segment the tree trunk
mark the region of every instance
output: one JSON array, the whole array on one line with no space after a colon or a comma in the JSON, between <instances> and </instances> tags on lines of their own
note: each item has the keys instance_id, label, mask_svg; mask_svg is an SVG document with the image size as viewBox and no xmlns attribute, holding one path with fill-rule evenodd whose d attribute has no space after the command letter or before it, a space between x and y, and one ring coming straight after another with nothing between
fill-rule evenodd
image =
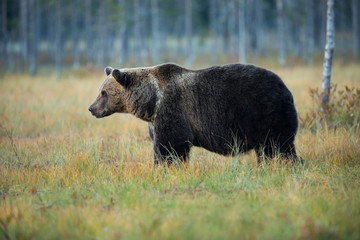
<instances>
[{"instance_id":1,"label":"tree trunk","mask_svg":"<svg viewBox=\"0 0 360 240\"><path fill-rule=\"evenodd\" d=\"M141 6L139 0L134 0L134 43L135 61L136 63L142 65L142 56L141 51L142 53L141 29L141 14L140 10Z\"/></svg>"},{"instance_id":2,"label":"tree trunk","mask_svg":"<svg viewBox=\"0 0 360 240\"><path fill-rule=\"evenodd\" d=\"M256 37L256 48L255 50L257 55L261 54L263 50L263 46L264 28L264 11L262 2L260 0L256 0L255 3L256 3L255 7L256 25L255 33Z\"/></svg>"},{"instance_id":3,"label":"tree trunk","mask_svg":"<svg viewBox=\"0 0 360 240\"><path fill-rule=\"evenodd\" d=\"M314 37L315 39L314 24L314 8L315 8L314 4L314 0L308 0L306 7L306 27L305 25L306 31L306 44L305 48L306 48L305 52L306 52L305 60L308 65L312 65L313 63L314 48L315 42Z\"/></svg>"},{"instance_id":4,"label":"tree trunk","mask_svg":"<svg viewBox=\"0 0 360 240\"><path fill-rule=\"evenodd\" d=\"M183 14L179 14L175 19L174 25L174 29L173 31L175 35L176 41L176 46L174 51L171 51L171 49L170 44L169 44L169 48L170 56L181 56L186 54L185 52L185 48L183 42L184 35L183 31L183 27L184 23L183 20L184 16ZM183 5L184 1L182 0L175 0L176 8L180 9ZM170 42L168 40L167 43L168 43Z\"/></svg>"},{"instance_id":5,"label":"tree trunk","mask_svg":"<svg viewBox=\"0 0 360 240\"><path fill-rule=\"evenodd\" d=\"M21 47L21 53L22 57L21 66L21 71L23 72L25 70L27 62L28 56L28 0L21 0L20 7L20 27Z\"/></svg>"},{"instance_id":6,"label":"tree trunk","mask_svg":"<svg viewBox=\"0 0 360 240\"><path fill-rule=\"evenodd\" d=\"M43 28L46 29L46 36L44 40L48 43L49 46L47 50L48 51L47 53L51 59L54 59L55 54L54 47L55 28L54 27L54 7L52 3L48 1L43 5L45 10L44 9L44 14Z\"/></svg>"},{"instance_id":7,"label":"tree trunk","mask_svg":"<svg viewBox=\"0 0 360 240\"><path fill-rule=\"evenodd\" d=\"M192 44L192 0L184 0L185 2L185 29L186 45L186 49L187 57L186 62L188 67L191 67L193 63L193 58L194 56Z\"/></svg>"},{"instance_id":8,"label":"tree trunk","mask_svg":"<svg viewBox=\"0 0 360 240\"><path fill-rule=\"evenodd\" d=\"M120 55L121 59L121 63L123 63L127 61L128 60L129 52L129 37L128 37L130 33L128 27L125 27L124 34L124 35L121 40L121 51Z\"/></svg>"},{"instance_id":9,"label":"tree trunk","mask_svg":"<svg viewBox=\"0 0 360 240\"><path fill-rule=\"evenodd\" d=\"M263 50L263 44L265 24L264 19L264 8L262 2L259 0L256 2L261 5L256 10L257 27L256 31L257 41L257 54L262 54Z\"/></svg>"},{"instance_id":10,"label":"tree trunk","mask_svg":"<svg viewBox=\"0 0 360 240\"><path fill-rule=\"evenodd\" d=\"M159 25L160 27L159 20L159 11L158 0L152 0L151 3L151 12L152 34L152 46L151 50L152 60L155 64L159 64L160 62L160 56L159 45L161 40L160 37L160 32Z\"/></svg>"},{"instance_id":11,"label":"tree trunk","mask_svg":"<svg viewBox=\"0 0 360 240\"><path fill-rule=\"evenodd\" d=\"M102 68L104 67L105 60L105 56L106 38L108 37L107 24L105 17L106 17L106 2L104 1L100 1L99 4L100 4L98 14L99 12L98 18L97 29L97 33L98 45L96 55L96 65Z\"/></svg>"},{"instance_id":12,"label":"tree trunk","mask_svg":"<svg viewBox=\"0 0 360 240\"><path fill-rule=\"evenodd\" d=\"M218 60L218 53L219 55L218 46L218 40L217 42L218 37L217 28L217 24L216 22L218 18L217 17L216 11L217 7L217 0L210 0L209 14L210 20L210 28L211 48L211 52L212 52L211 56L211 60L212 64L216 64Z\"/></svg>"},{"instance_id":13,"label":"tree trunk","mask_svg":"<svg viewBox=\"0 0 360 240\"><path fill-rule=\"evenodd\" d=\"M71 20L72 42L73 58L73 62L72 66L74 69L78 69L80 65L80 51L79 46L80 36L79 21L79 17L80 13L78 10L77 6L79 3L75 1L72 4L71 11L72 17L71 15Z\"/></svg>"},{"instance_id":14,"label":"tree trunk","mask_svg":"<svg viewBox=\"0 0 360 240\"><path fill-rule=\"evenodd\" d=\"M117 3L120 10L120 17L117 23L119 27L119 30L117 34L117 39L121 40L120 41L120 47L119 52L115 52L115 58L120 66L124 64L127 60L128 56L128 46L129 32L129 28L127 27L127 23L128 15L126 7L127 6L124 0L118 0Z\"/></svg>"},{"instance_id":15,"label":"tree trunk","mask_svg":"<svg viewBox=\"0 0 360 240\"><path fill-rule=\"evenodd\" d=\"M262 5L259 0L250 0L249 4L249 17L248 19L250 27L250 45L251 49L255 54L259 54L260 50L260 45L262 26Z\"/></svg>"},{"instance_id":16,"label":"tree trunk","mask_svg":"<svg viewBox=\"0 0 360 240\"><path fill-rule=\"evenodd\" d=\"M237 43L236 36L237 29L236 28L237 23L236 12L236 5L234 1L235 0L232 0L228 2L229 15L228 18L228 27L227 25L229 37L228 42L229 52L227 53L231 54L236 53L236 47Z\"/></svg>"},{"instance_id":17,"label":"tree trunk","mask_svg":"<svg viewBox=\"0 0 360 240\"><path fill-rule=\"evenodd\" d=\"M29 14L29 43L28 49L29 61L29 72L31 76L35 76L37 73L37 52L38 32L36 26L36 21L38 10L37 6L35 4L35 0L29 0L28 4Z\"/></svg>"},{"instance_id":18,"label":"tree trunk","mask_svg":"<svg viewBox=\"0 0 360 240\"><path fill-rule=\"evenodd\" d=\"M315 0L314 3L314 9L315 13L314 20L314 38L315 42L314 43L314 47L316 52L323 52L324 42L323 40L324 34L326 27L324 27L326 20L326 7L324 7L324 2L327 3L324 1L319 1Z\"/></svg>"},{"instance_id":19,"label":"tree trunk","mask_svg":"<svg viewBox=\"0 0 360 240\"><path fill-rule=\"evenodd\" d=\"M62 67L62 17L61 0L57 0L55 5L55 9L54 18L55 22L54 26L55 32L54 31L55 36L54 40L55 46L54 45L55 55L54 53L55 61L55 74L58 79L61 77Z\"/></svg>"},{"instance_id":20,"label":"tree trunk","mask_svg":"<svg viewBox=\"0 0 360 240\"><path fill-rule=\"evenodd\" d=\"M227 40L226 42L227 36L227 31L226 22L227 22L229 17L228 15L228 11L226 1L222 4L218 4L219 10L219 15L217 23L219 40L220 46L219 44L220 51L221 53L225 53L227 51L228 47Z\"/></svg>"},{"instance_id":21,"label":"tree trunk","mask_svg":"<svg viewBox=\"0 0 360 240\"><path fill-rule=\"evenodd\" d=\"M7 0L2 0L1 7L1 27L0 38L1 42L0 51L1 56L0 57L0 63L1 65L0 72L5 72L7 67L7 43Z\"/></svg>"},{"instance_id":22,"label":"tree trunk","mask_svg":"<svg viewBox=\"0 0 360 240\"><path fill-rule=\"evenodd\" d=\"M94 50L93 41L92 27L93 25L92 20L93 22L92 15L92 0L86 0L85 3L85 31L86 51L86 56L88 64L93 62L93 48Z\"/></svg>"},{"instance_id":23,"label":"tree trunk","mask_svg":"<svg viewBox=\"0 0 360 240\"><path fill-rule=\"evenodd\" d=\"M352 53L354 61L359 59L359 39L360 35L359 22L359 10L360 6L359 4L359 0L352 0L352 20L353 38L353 50L352 48L353 55Z\"/></svg>"},{"instance_id":24,"label":"tree trunk","mask_svg":"<svg viewBox=\"0 0 360 240\"><path fill-rule=\"evenodd\" d=\"M324 57L323 73L322 84L322 96L321 100L322 104L328 104L329 100L331 81L331 76L332 62L335 44L335 40L334 7L334 0L327 0L327 13L326 36L326 41Z\"/></svg>"},{"instance_id":25,"label":"tree trunk","mask_svg":"<svg viewBox=\"0 0 360 240\"><path fill-rule=\"evenodd\" d=\"M283 0L276 0L277 16L277 29L278 33L279 49L279 53L278 60L280 65L285 65L286 59L285 31L284 12L284 4Z\"/></svg>"},{"instance_id":26,"label":"tree trunk","mask_svg":"<svg viewBox=\"0 0 360 240\"><path fill-rule=\"evenodd\" d=\"M239 59L240 63L245 63L247 62L246 49L246 27L245 18L246 20L245 12L246 4L246 0L241 0L239 4Z\"/></svg>"}]
</instances>

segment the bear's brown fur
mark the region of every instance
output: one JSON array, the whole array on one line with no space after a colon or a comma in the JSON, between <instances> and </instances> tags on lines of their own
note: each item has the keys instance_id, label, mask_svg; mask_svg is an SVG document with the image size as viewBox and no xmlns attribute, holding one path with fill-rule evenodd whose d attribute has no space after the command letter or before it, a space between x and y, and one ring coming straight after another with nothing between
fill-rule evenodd
<instances>
[{"instance_id":1,"label":"bear's brown fur","mask_svg":"<svg viewBox=\"0 0 360 240\"><path fill-rule=\"evenodd\" d=\"M226 155L255 149L260 162L263 157L272 158L277 153L281 154L287 159L294 161L298 160L293 142L297 131L298 121L292 95L280 78L271 71L251 65L232 64L194 71L186 69L174 64L164 64L147 68L113 69L108 66L105 70L107 77L100 89L100 94L89 109L93 115L99 118L108 116L114 113L130 113L143 120L149 122L149 132L154 144L155 162L162 161L172 161L172 156L176 156L185 161L188 156L191 146L200 146L217 153Z\"/></svg>"}]
</instances>

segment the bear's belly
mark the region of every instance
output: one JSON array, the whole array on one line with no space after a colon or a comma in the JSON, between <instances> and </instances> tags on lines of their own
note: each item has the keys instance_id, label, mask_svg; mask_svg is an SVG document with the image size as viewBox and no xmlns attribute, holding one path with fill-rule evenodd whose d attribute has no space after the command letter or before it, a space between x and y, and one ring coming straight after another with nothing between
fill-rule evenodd
<instances>
[{"instance_id":1,"label":"bear's belly","mask_svg":"<svg viewBox=\"0 0 360 240\"><path fill-rule=\"evenodd\" d=\"M209 151L223 155L234 155L246 152L254 148L252 144L243 136L236 135L232 134L217 134L214 132L207 134L203 133L195 137L192 144L195 146L204 148Z\"/></svg>"}]
</instances>

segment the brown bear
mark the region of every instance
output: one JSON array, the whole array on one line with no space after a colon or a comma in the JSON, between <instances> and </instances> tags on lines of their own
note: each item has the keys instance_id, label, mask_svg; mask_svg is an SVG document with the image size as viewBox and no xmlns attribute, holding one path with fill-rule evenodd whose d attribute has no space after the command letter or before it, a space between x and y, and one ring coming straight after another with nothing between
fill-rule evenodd
<instances>
[{"instance_id":1,"label":"brown bear","mask_svg":"<svg viewBox=\"0 0 360 240\"><path fill-rule=\"evenodd\" d=\"M202 147L210 151L224 155L246 152L254 148L260 163L263 158L273 158L276 154L280 154L286 159L294 162L298 160L294 145L294 141L298 126L298 118L292 95L281 79L271 71L252 65L233 64L218 66L200 70L189 70L174 64L163 64L152 67L120 69L105 68L106 78L100 89L100 93L93 104L89 107L89 111L97 118L105 117L115 113L130 113L149 123L149 133L154 145L154 163L165 162L170 163L175 157L186 162L191 146Z\"/></svg>"}]
</instances>

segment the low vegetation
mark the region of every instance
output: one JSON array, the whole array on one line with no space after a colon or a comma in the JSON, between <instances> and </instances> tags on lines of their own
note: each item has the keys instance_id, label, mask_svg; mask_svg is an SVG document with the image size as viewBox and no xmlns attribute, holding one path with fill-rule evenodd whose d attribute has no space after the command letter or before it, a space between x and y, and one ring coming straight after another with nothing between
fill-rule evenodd
<instances>
[{"instance_id":1,"label":"low vegetation","mask_svg":"<svg viewBox=\"0 0 360 240\"><path fill-rule=\"evenodd\" d=\"M300 117L300 120L304 127L312 128L313 129L325 124L329 127L334 128L341 126L345 126L351 129L355 129L359 128L360 124L360 88L351 87L345 86L343 90L338 90L336 84L334 84L330 91L331 102L327 104L322 104L320 100L321 98L321 92L318 88L310 89L310 95L313 101L317 103L313 110L307 113L304 118Z\"/></svg>"},{"instance_id":2,"label":"low vegetation","mask_svg":"<svg viewBox=\"0 0 360 240\"><path fill-rule=\"evenodd\" d=\"M1 76L0 86L0 239L232 239L360 239L360 150L359 103L360 65L335 63L332 80L338 84L330 115L321 115L315 99L318 94L314 89L321 84L321 66L312 68L300 66L273 70L281 76L293 93L302 123L295 143L300 156L307 161L302 165L286 165L278 159L259 166L254 153L233 157L220 156L198 148L192 150L190 163L187 167L175 166L153 168L153 149L147 133L147 124L129 115L116 115L100 120L93 118L86 109L97 95L97 91L104 77L101 73L73 73L59 81L50 76L29 77L20 75Z\"/></svg>"}]
</instances>

